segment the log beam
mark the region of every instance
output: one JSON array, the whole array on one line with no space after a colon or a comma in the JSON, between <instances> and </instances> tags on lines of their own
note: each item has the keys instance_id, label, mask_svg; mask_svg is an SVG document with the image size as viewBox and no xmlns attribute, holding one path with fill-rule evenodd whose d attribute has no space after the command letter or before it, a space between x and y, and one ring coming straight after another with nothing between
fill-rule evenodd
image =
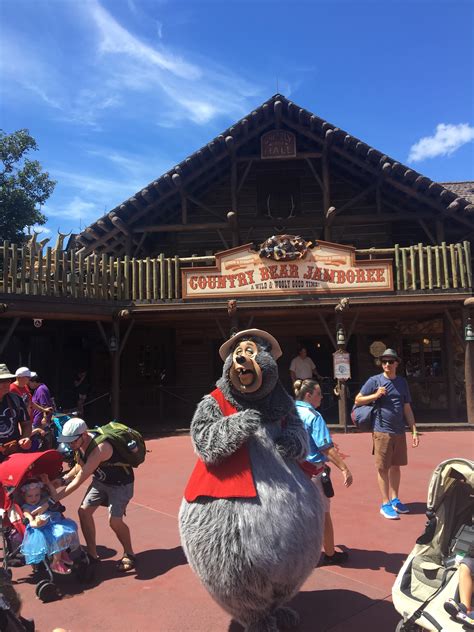
<instances>
[{"instance_id":1,"label":"log beam","mask_svg":"<svg viewBox=\"0 0 474 632\"><path fill-rule=\"evenodd\" d=\"M2 354L7 346L9 341L17 326L20 320L20 318L19 317L15 317L10 324L9 328L8 329L4 335L0 343L0 354Z\"/></svg>"},{"instance_id":2,"label":"log beam","mask_svg":"<svg viewBox=\"0 0 474 632\"><path fill-rule=\"evenodd\" d=\"M217 223L185 224L161 224L135 228L133 232L138 233L147 232L151 233L172 232L187 232L207 230L211 230L224 229L228 228L228 223L224 222Z\"/></svg>"}]
</instances>

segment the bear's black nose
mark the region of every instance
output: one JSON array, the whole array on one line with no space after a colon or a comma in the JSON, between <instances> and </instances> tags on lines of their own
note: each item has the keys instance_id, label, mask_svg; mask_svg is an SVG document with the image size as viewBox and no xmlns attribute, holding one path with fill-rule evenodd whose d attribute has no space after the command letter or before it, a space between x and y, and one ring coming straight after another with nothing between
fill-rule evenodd
<instances>
[{"instance_id":1,"label":"bear's black nose","mask_svg":"<svg viewBox=\"0 0 474 632\"><path fill-rule=\"evenodd\" d=\"M237 363L242 365L245 364L246 360L244 356L237 356L235 359Z\"/></svg>"}]
</instances>

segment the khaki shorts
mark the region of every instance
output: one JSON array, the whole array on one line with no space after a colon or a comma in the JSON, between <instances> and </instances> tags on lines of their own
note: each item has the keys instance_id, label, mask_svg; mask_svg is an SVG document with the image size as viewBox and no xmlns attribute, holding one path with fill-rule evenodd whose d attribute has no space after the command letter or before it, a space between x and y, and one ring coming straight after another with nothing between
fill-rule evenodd
<instances>
[{"instance_id":1,"label":"khaki shorts","mask_svg":"<svg viewBox=\"0 0 474 632\"><path fill-rule=\"evenodd\" d=\"M397 434L378 432L373 432L373 450L372 454L375 455L375 464L378 469L388 469L392 466L403 466L408 464L407 451L406 434Z\"/></svg>"},{"instance_id":2,"label":"khaki shorts","mask_svg":"<svg viewBox=\"0 0 474 632\"><path fill-rule=\"evenodd\" d=\"M130 483L125 485L108 485L94 479L87 491L81 504L83 508L100 506L104 506L108 507L110 517L122 518L126 512L126 508L134 493L134 484Z\"/></svg>"},{"instance_id":3,"label":"khaki shorts","mask_svg":"<svg viewBox=\"0 0 474 632\"><path fill-rule=\"evenodd\" d=\"M311 478L313 484L319 491L321 499L321 504L323 508L325 513L330 513L330 499L325 495L324 490L322 484L322 473L321 473Z\"/></svg>"}]
</instances>

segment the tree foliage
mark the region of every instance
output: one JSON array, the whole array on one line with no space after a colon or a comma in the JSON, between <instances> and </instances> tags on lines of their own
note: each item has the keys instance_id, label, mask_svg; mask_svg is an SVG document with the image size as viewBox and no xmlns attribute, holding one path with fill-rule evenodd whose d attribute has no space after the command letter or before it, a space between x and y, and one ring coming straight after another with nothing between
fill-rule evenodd
<instances>
[{"instance_id":1,"label":"tree foliage","mask_svg":"<svg viewBox=\"0 0 474 632\"><path fill-rule=\"evenodd\" d=\"M53 192L56 182L49 178L49 173L42 170L41 164L37 161L28 159L26 155L31 151L36 151L38 147L36 142L27 129L21 129L8 135L0 129L0 240L7 240L21 244L25 239L24 227L45 223L46 218L41 212L41 207Z\"/></svg>"}]
</instances>

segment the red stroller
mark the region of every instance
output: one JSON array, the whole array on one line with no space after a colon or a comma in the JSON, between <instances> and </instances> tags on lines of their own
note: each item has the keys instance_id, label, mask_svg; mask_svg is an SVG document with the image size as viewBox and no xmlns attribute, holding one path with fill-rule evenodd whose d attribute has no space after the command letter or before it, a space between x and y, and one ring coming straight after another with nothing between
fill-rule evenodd
<instances>
[{"instance_id":1,"label":"red stroller","mask_svg":"<svg viewBox=\"0 0 474 632\"><path fill-rule=\"evenodd\" d=\"M63 458L61 454L55 450L48 450L44 452L28 453L16 453L11 455L0 464L0 529L2 538L3 560L3 568L11 576L11 566L17 566L23 563L21 558L20 549L25 532L25 525L23 513L19 504L17 490L30 479L38 478L42 474L47 474L51 481L59 477L62 471ZM41 563L33 565L35 581L37 579L36 594L44 603L61 597L47 556ZM86 579L88 563L86 555L79 550L78 554L74 560L73 570L80 579ZM58 509L61 513L65 509L59 505Z\"/></svg>"}]
</instances>

